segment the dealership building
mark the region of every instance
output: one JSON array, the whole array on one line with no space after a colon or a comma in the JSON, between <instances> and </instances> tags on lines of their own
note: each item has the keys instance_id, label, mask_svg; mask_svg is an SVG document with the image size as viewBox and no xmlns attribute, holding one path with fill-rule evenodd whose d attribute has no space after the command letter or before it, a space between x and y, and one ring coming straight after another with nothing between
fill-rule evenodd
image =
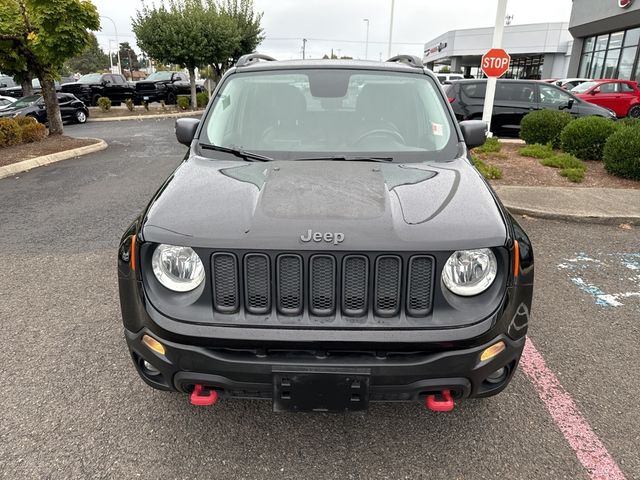
<instances>
[{"instance_id":1,"label":"dealership building","mask_svg":"<svg viewBox=\"0 0 640 480\"><path fill-rule=\"evenodd\" d=\"M638 46L640 42L640 0L574 0L569 26L569 30L574 38L567 75L592 78L620 78L640 81L640 50Z\"/></svg>"},{"instance_id":2,"label":"dealership building","mask_svg":"<svg viewBox=\"0 0 640 480\"><path fill-rule=\"evenodd\" d=\"M511 56L511 66L505 78L558 78L567 76L569 62L574 40L569 32L569 24L562 22L520 25L510 25L505 27L503 47ZM423 62L432 70L445 65L449 66L451 72L458 72L476 77L480 75L479 69L482 55L492 47L493 27L449 31L425 43ZM576 0L576 4L582 0Z\"/></svg>"}]
</instances>

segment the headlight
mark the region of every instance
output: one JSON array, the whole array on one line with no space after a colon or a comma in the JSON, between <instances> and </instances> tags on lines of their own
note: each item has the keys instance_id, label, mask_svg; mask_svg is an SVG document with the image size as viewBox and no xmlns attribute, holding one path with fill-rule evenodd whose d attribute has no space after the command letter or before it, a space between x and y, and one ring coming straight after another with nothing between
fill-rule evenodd
<instances>
[{"instance_id":1,"label":"headlight","mask_svg":"<svg viewBox=\"0 0 640 480\"><path fill-rule=\"evenodd\" d=\"M192 290L199 286L203 281L205 276L204 268L201 260L195 251L189 247L174 246L161 244L155 250L152 257L152 268L155 275L159 282L168 289L179 292L187 292Z\"/></svg>"},{"instance_id":2,"label":"headlight","mask_svg":"<svg viewBox=\"0 0 640 480\"><path fill-rule=\"evenodd\" d=\"M446 287L455 294L462 296L471 296L479 294L489 288L495 279L497 271L497 263L494 253L489 249L470 250L456 251L450 256L445 265L442 274L442 279Z\"/></svg>"}]
</instances>

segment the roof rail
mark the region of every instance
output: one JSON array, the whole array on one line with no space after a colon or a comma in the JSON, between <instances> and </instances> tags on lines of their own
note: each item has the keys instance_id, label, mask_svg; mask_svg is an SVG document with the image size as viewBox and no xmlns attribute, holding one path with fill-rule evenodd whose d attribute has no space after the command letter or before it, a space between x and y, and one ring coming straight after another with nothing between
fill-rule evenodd
<instances>
[{"instance_id":1,"label":"roof rail","mask_svg":"<svg viewBox=\"0 0 640 480\"><path fill-rule=\"evenodd\" d=\"M411 55L398 55L388 59L387 62L395 62L404 63L410 66L417 68L423 68L424 66L422 61L419 57Z\"/></svg>"},{"instance_id":2,"label":"roof rail","mask_svg":"<svg viewBox=\"0 0 640 480\"><path fill-rule=\"evenodd\" d=\"M276 59L272 57L263 54L255 53L250 53L252 54L247 54L240 57L237 62L235 66L238 67L242 67L256 63L261 60L268 61L276 61Z\"/></svg>"}]
</instances>

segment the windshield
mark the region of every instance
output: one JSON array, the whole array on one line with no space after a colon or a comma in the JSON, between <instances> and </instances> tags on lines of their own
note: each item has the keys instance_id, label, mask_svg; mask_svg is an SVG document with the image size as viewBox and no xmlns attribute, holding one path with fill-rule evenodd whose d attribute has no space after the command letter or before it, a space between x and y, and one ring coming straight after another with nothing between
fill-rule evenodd
<instances>
[{"instance_id":1,"label":"windshield","mask_svg":"<svg viewBox=\"0 0 640 480\"><path fill-rule=\"evenodd\" d=\"M102 74L96 73L90 73L92 74L87 74L80 77L77 81L77 83L99 83L101 80Z\"/></svg>"},{"instance_id":2,"label":"windshield","mask_svg":"<svg viewBox=\"0 0 640 480\"><path fill-rule=\"evenodd\" d=\"M147 80L152 81L164 81L171 80L171 77L173 72L167 71L163 71L159 72L155 72L145 79Z\"/></svg>"},{"instance_id":3,"label":"windshield","mask_svg":"<svg viewBox=\"0 0 640 480\"><path fill-rule=\"evenodd\" d=\"M37 95L33 95L31 96L23 97L16 101L12 106L14 108L22 108L30 106L37 102L41 97L42 96Z\"/></svg>"},{"instance_id":4,"label":"windshield","mask_svg":"<svg viewBox=\"0 0 640 480\"><path fill-rule=\"evenodd\" d=\"M571 89L571 92L578 93L582 93L587 91L593 87L597 85L597 82L585 82L578 85Z\"/></svg>"},{"instance_id":5,"label":"windshield","mask_svg":"<svg viewBox=\"0 0 640 480\"><path fill-rule=\"evenodd\" d=\"M434 80L423 74L336 69L315 69L232 74L226 81L204 123L200 141L222 147L258 152L274 159L289 159L346 155L384 156L403 161L422 161L426 159L453 159L457 152L457 136L443 98Z\"/></svg>"}]
</instances>

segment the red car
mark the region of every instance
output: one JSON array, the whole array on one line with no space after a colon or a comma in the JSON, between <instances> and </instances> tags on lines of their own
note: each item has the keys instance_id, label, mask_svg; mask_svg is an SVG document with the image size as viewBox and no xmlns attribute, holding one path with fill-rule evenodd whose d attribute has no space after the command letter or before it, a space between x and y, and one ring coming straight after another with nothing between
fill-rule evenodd
<instances>
[{"instance_id":1,"label":"red car","mask_svg":"<svg viewBox=\"0 0 640 480\"><path fill-rule=\"evenodd\" d=\"M618 117L627 117L640 118L640 90L636 81L615 80L596 80L583 83L575 87L570 91L578 97L588 102L596 104L614 111Z\"/></svg>"}]
</instances>

